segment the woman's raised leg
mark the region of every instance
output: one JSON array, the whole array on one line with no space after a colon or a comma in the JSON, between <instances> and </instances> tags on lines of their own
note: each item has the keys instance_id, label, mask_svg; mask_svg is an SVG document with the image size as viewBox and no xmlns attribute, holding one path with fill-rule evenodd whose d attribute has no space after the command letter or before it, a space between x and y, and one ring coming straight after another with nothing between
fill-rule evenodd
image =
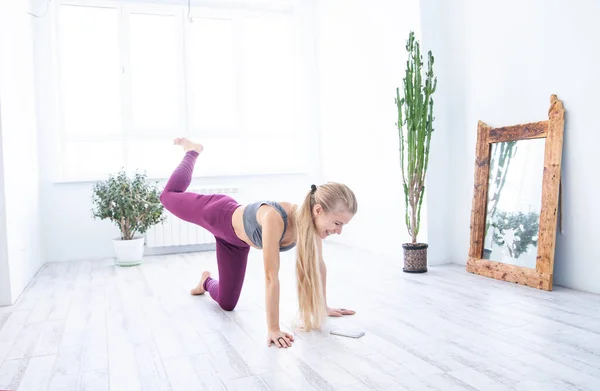
<instances>
[{"instance_id":1,"label":"woman's raised leg","mask_svg":"<svg viewBox=\"0 0 600 391\"><path fill-rule=\"evenodd\" d=\"M165 187L164 192L185 192L191 182L195 164L198 156L204 149L201 144L191 142L191 141L185 138L175 138L174 144L182 146L185 154L183 159L173 172Z\"/></svg>"},{"instance_id":2,"label":"woman's raised leg","mask_svg":"<svg viewBox=\"0 0 600 391\"><path fill-rule=\"evenodd\" d=\"M181 162L175 169L161 193L160 200L164 207L174 215L183 220L204 226L202 217L204 213L201 212L212 198L193 193L185 193L191 182L195 164L198 156L203 151L203 146L192 142L184 138L176 138L174 143L183 147L185 154Z\"/></svg>"}]
</instances>

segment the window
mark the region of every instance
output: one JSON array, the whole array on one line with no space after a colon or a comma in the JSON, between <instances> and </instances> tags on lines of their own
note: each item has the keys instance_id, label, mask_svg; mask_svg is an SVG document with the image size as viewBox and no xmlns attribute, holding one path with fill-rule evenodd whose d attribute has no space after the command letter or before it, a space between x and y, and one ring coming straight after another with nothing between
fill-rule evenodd
<instances>
[{"instance_id":1,"label":"window","mask_svg":"<svg viewBox=\"0 0 600 391\"><path fill-rule=\"evenodd\" d=\"M243 102L247 102L242 109L243 114L246 119L245 125L250 133L254 135L263 135L275 137L280 134L280 127L292 119L291 104L293 85L293 71L292 52L290 42L293 42L292 32L289 27L288 21L282 18L270 17L245 18L240 24L241 33L240 52L241 73L244 84L240 92Z\"/></svg>"},{"instance_id":2,"label":"window","mask_svg":"<svg viewBox=\"0 0 600 391\"><path fill-rule=\"evenodd\" d=\"M214 137L220 134L234 134L237 123L237 88L234 55L234 28L232 19L223 19L200 17L193 18L188 27L188 39L187 43L189 84L191 108L190 115L192 134L200 134L203 130Z\"/></svg>"},{"instance_id":3,"label":"window","mask_svg":"<svg viewBox=\"0 0 600 391\"><path fill-rule=\"evenodd\" d=\"M65 175L71 177L82 171L91 176L102 174L106 170L112 171L124 164L120 138L123 131L121 110L119 41L118 32L119 13L116 9L89 7L64 6L59 9L60 68L63 145L62 152ZM106 162L101 166L100 161Z\"/></svg>"},{"instance_id":4,"label":"window","mask_svg":"<svg viewBox=\"0 0 600 391\"><path fill-rule=\"evenodd\" d=\"M240 175L303 172L305 168L305 141L294 118L298 115L295 82L299 73L295 58L294 17L290 11L275 10L249 11L228 9L188 8L181 6L159 6L155 4L119 3L78 4L71 1L57 3L56 25L61 144L61 176L63 180L97 179L124 167L129 170L142 169L155 178L167 178L181 158L181 151L172 145L173 137L184 136L200 140L206 145L202 166L195 171L196 175Z\"/></svg>"},{"instance_id":5,"label":"window","mask_svg":"<svg viewBox=\"0 0 600 391\"><path fill-rule=\"evenodd\" d=\"M163 133L169 129L180 134L184 128L183 113L184 99L180 96L181 92L182 69L180 62L181 51L178 47L181 43L178 30L180 20L174 15L159 15L135 13L131 13L128 18L129 24L129 38L126 43L126 51L129 62L128 66L131 113L131 125L129 130L133 133Z\"/></svg>"}]
</instances>

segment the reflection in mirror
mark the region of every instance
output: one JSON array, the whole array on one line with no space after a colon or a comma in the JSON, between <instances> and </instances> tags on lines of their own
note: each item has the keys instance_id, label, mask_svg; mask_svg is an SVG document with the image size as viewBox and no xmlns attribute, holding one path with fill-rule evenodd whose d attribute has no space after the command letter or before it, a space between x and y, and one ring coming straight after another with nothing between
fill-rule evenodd
<instances>
[{"instance_id":1,"label":"reflection in mirror","mask_svg":"<svg viewBox=\"0 0 600 391\"><path fill-rule=\"evenodd\" d=\"M491 143L489 181L483 258L498 262L535 269L536 263L542 193L542 184L544 165L545 138L536 139Z\"/></svg>"}]
</instances>

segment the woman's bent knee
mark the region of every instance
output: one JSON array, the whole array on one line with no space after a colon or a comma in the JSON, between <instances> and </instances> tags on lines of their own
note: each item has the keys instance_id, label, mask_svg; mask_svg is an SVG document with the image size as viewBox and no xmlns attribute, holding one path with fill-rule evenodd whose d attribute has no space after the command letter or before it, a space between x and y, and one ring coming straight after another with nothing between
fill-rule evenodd
<instances>
[{"instance_id":1,"label":"woman's bent knee","mask_svg":"<svg viewBox=\"0 0 600 391\"><path fill-rule=\"evenodd\" d=\"M220 306L223 310L228 311L233 311L236 306L237 303L219 303Z\"/></svg>"},{"instance_id":2,"label":"woman's bent knee","mask_svg":"<svg viewBox=\"0 0 600 391\"><path fill-rule=\"evenodd\" d=\"M169 191L165 189L160 193L159 199L162 205L166 207L165 202L168 198L169 196Z\"/></svg>"}]
</instances>

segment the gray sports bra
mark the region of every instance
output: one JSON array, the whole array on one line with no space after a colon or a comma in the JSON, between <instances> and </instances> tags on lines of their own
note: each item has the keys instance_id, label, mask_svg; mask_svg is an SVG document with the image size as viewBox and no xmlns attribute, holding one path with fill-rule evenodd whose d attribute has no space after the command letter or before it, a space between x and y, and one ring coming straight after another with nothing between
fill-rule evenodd
<instances>
[{"instance_id":1,"label":"gray sports bra","mask_svg":"<svg viewBox=\"0 0 600 391\"><path fill-rule=\"evenodd\" d=\"M277 209L283 218L284 224L284 229L280 241L280 243L286 233L288 222L288 215L279 203L272 201L261 201L253 203L247 205L243 213L243 223L245 232L253 243L257 246L262 249L262 228L258 222L256 217L258 209L265 204L269 205ZM291 243L290 245L284 246L280 246L280 251L287 251L293 248L297 243Z\"/></svg>"}]
</instances>

